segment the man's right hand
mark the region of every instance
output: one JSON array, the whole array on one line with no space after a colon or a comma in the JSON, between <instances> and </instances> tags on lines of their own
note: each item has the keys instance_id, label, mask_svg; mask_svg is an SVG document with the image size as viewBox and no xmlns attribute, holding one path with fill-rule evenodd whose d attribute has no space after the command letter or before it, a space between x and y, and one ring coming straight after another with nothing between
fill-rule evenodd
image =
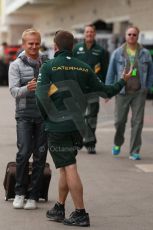
<instances>
[{"instance_id":1,"label":"man's right hand","mask_svg":"<svg viewBox=\"0 0 153 230\"><path fill-rule=\"evenodd\" d=\"M35 91L37 83L36 80L36 78L33 78L32 80L28 82L27 87L29 91Z\"/></svg>"},{"instance_id":2,"label":"man's right hand","mask_svg":"<svg viewBox=\"0 0 153 230\"><path fill-rule=\"evenodd\" d=\"M129 72L127 73L126 69L124 70L122 76L123 76L122 79L125 79L123 80L128 81L132 75L133 67L131 65Z\"/></svg>"}]
</instances>

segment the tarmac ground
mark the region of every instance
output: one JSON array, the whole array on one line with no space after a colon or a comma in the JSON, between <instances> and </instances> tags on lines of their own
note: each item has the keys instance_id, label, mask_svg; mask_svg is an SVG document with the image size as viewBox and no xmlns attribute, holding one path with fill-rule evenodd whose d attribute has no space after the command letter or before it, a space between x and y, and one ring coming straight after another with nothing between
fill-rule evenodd
<instances>
[{"instance_id":1,"label":"tarmac ground","mask_svg":"<svg viewBox=\"0 0 153 230\"><path fill-rule=\"evenodd\" d=\"M143 134L143 143L141 151L142 161L133 161L129 160L130 122L130 114L125 135L125 142L121 150L121 154L117 157L113 157L111 153L111 149L113 142L114 131L113 120L114 99L110 100L106 105L102 98L97 131L97 155L89 155L84 148L77 155L78 168L84 187L84 197L86 208L90 215L91 225L90 229L99 230L153 230L153 111L153 102L150 100L146 100L146 107ZM76 229L76 227L71 227L58 223L47 220L46 216L46 212L56 201L58 190L58 170L56 170L49 154L47 160L50 164L52 171L52 177L49 190L49 202L39 201L37 210L15 210L12 206L12 200L5 201L5 192L3 187L3 183L7 162L15 160L16 152L16 126L14 117L15 103L9 92L8 87L0 87L0 153L1 157L0 166L0 230L31 230L35 229L42 230L54 229L52 230ZM74 210L72 201L69 195L66 205L66 217Z\"/></svg>"}]
</instances>

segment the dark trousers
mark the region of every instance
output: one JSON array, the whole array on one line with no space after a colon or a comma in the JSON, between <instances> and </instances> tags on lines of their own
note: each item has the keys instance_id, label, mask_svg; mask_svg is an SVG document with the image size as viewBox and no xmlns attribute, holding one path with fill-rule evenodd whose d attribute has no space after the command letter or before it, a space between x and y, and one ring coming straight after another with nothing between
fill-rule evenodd
<instances>
[{"instance_id":1,"label":"dark trousers","mask_svg":"<svg viewBox=\"0 0 153 230\"><path fill-rule=\"evenodd\" d=\"M92 132L92 136L93 135L91 139L92 139L92 140L85 143L84 144L85 147L87 148L91 148L91 149L95 148L96 143L97 141L95 132L96 132L97 123L99 108L99 102L94 102L96 103L92 103L90 106L90 108L88 116L85 118L87 123L88 123L89 128Z\"/></svg>"},{"instance_id":2,"label":"dark trousers","mask_svg":"<svg viewBox=\"0 0 153 230\"><path fill-rule=\"evenodd\" d=\"M29 159L33 153L33 168L31 178L31 182L29 196L30 199L35 199L35 200L39 199L39 191L40 189L42 176L46 160L47 152L47 138L46 133L44 130L44 125L41 119L39 118L35 119L31 118L17 118L17 143L18 151L16 157L16 162L17 166L16 171L16 178L15 193L18 195L25 195L26 192L28 179L29 169L28 167Z\"/></svg>"}]
</instances>

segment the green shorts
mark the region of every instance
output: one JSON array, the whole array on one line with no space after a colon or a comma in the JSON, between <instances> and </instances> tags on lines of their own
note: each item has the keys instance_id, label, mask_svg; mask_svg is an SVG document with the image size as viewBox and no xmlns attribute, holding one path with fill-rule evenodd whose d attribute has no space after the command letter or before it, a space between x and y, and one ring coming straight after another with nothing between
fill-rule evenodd
<instances>
[{"instance_id":1,"label":"green shorts","mask_svg":"<svg viewBox=\"0 0 153 230\"><path fill-rule=\"evenodd\" d=\"M76 163L76 156L79 149L82 148L83 144L82 143L82 138L79 132L75 131L73 132L62 133L56 132L49 132L48 135L48 145L50 153L54 162L56 168L59 168L67 166Z\"/></svg>"}]
</instances>

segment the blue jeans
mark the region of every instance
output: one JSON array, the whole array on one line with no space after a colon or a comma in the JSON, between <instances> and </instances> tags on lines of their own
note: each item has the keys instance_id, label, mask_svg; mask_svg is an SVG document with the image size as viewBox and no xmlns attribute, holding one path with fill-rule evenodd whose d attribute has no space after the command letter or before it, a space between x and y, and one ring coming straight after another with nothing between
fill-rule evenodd
<instances>
[{"instance_id":1,"label":"blue jeans","mask_svg":"<svg viewBox=\"0 0 153 230\"><path fill-rule=\"evenodd\" d=\"M17 124L17 143L18 151L16 157L16 178L15 193L18 195L25 195L27 188L29 177L29 160L32 154L33 154L33 160L32 169L33 167L31 178L31 184L29 190L29 198L32 199L38 200L39 198L39 193L41 185L42 177L46 159L48 147L47 146L47 137L46 133L44 129L44 125L41 118L16 118Z\"/></svg>"}]
</instances>

